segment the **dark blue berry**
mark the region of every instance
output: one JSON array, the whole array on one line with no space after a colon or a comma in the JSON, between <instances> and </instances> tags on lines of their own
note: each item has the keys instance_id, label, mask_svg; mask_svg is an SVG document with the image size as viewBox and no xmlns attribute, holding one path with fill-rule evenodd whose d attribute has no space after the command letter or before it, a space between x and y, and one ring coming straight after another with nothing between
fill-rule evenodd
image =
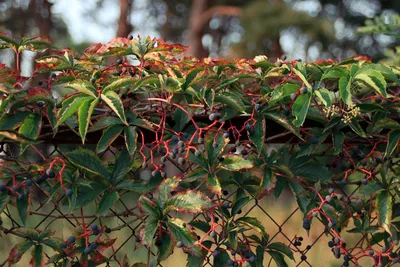
<instances>
[{"instance_id":1,"label":"dark blue berry","mask_svg":"<svg viewBox=\"0 0 400 267\"><path fill-rule=\"evenodd\" d=\"M76 239L75 236L71 236L68 238L68 242L70 243L74 243Z\"/></svg>"},{"instance_id":2,"label":"dark blue berry","mask_svg":"<svg viewBox=\"0 0 400 267\"><path fill-rule=\"evenodd\" d=\"M73 190L72 189L68 189L65 191L65 194L67 197L71 197L73 194Z\"/></svg>"},{"instance_id":3,"label":"dark blue berry","mask_svg":"<svg viewBox=\"0 0 400 267\"><path fill-rule=\"evenodd\" d=\"M91 242L93 243L90 243L89 247L93 250L97 248L97 243L95 242Z\"/></svg>"},{"instance_id":4,"label":"dark blue berry","mask_svg":"<svg viewBox=\"0 0 400 267\"><path fill-rule=\"evenodd\" d=\"M64 242L60 244L60 248L62 249L66 249L67 247L67 243Z\"/></svg>"},{"instance_id":5,"label":"dark blue berry","mask_svg":"<svg viewBox=\"0 0 400 267\"><path fill-rule=\"evenodd\" d=\"M91 253L92 251L93 250L89 247L87 247L84 249L84 253L87 254Z\"/></svg>"},{"instance_id":6,"label":"dark blue berry","mask_svg":"<svg viewBox=\"0 0 400 267\"><path fill-rule=\"evenodd\" d=\"M32 186L33 183L31 179L27 179L26 182L26 186Z\"/></svg>"}]
</instances>

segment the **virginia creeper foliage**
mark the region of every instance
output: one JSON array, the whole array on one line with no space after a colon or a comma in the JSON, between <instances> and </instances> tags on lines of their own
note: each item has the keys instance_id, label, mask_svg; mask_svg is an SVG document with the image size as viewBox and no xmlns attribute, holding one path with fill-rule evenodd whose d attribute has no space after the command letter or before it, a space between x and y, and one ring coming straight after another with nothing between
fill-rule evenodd
<instances>
[{"instance_id":1,"label":"virginia creeper foliage","mask_svg":"<svg viewBox=\"0 0 400 267\"><path fill-rule=\"evenodd\" d=\"M215 266L262 266L271 258L279 266L286 266L300 253L300 261L307 261L307 251L312 247L300 248L302 237L296 236L284 243L277 242L259 218L255 218L242 211L251 203L272 194L278 199L284 189L292 192L304 217L299 223L299 236L313 231L313 224L322 222L332 239L326 247L329 257L336 257L346 265L360 265L360 260L368 258L371 267L396 264L400 227L399 152L400 126L399 121L400 67L371 63L367 57L358 56L339 62L331 60L306 63L284 57L272 63L264 55L248 60L201 59L181 57L187 47L177 44L167 44L161 40L141 37L116 38L105 44L93 44L80 55L68 49L57 50L48 39L26 38L19 41L1 33L0 48L14 50L15 62L12 68L0 64L0 135L1 145L0 180L0 209L3 221L0 230L21 240L10 250L9 264L17 264L25 253L32 251L31 265L38 266L52 263L59 267L78 263L82 266L94 266L107 262L112 266L128 266L129 253L125 258L114 251L114 245L120 229L140 223L140 227L132 230L136 245L149 249L149 261L142 266L164 261L178 248L187 253L187 266L202 266L210 261ZM32 216L52 217L56 222L69 219L76 229L67 236L38 227ZM20 77L22 51L38 52L32 77ZM59 135L67 143L81 143L80 147L68 146L48 155L40 146L55 143ZM361 241L354 247L347 246L342 232L362 234ZM101 219L123 216L123 224L118 226L106 225ZM48 215L38 212L45 204L54 208ZM141 179L140 173L146 171L152 176L148 179Z\"/></svg>"}]
</instances>

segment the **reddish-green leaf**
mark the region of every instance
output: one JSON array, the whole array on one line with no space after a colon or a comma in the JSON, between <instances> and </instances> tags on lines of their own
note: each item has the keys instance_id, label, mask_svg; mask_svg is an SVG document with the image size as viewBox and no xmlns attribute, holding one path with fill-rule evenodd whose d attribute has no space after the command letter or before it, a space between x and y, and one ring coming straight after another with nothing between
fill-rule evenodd
<instances>
[{"instance_id":1,"label":"reddish-green leaf","mask_svg":"<svg viewBox=\"0 0 400 267\"><path fill-rule=\"evenodd\" d=\"M46 264L46 258L44 254L43 247L42 245L36 245L34 250L32 252L32 260L34 264L33 266L38 267L44 267Z\"/></svg>"},{"instance_id":2,"label":"reddish-green leaf","mask_svg":"<svg viewBox=\"0 0 400 267\"><path fill-rule=\"evenodd\" d=\"M147 245L151 245L153 241L154 236L159 225L159 219L151 216L147 218L144 224L144 225L140 231L140 233L142 244Z\"/></svg>"},{"instance_id":3,"label":"reddish-green leaf","mask_svg":"<svg viewBox=\"0 0 400 267\"><path fill-rule=\"evenodd\" d=\"M168 228L172 235L175 241L182 241L184 246L189 247L187 246L191 246L191 248L187 250L191 255L198 256L202 256L202 252L200 246L193 246L194 244L197 240L197 235L190 231L186 223L183 221L177 218L172 218L167 221Z\"/></svg>"},{"instance_id":4,"label":"reddish-green leaf","mask_svg":"<svg viewBox=\"0 0 400 267\"><path fill-rule=\"evenodd\" d=\"M7 261L10 265L14 264L19 262L24 253L28 251L34 244L32 241L24 241L20 243L19 243L13 247L9 254Z\"/></svg>"},{"instance_id":5,"label":"reddish-green leaf","mask_svg":"<svg viewBox=\"0 0 400 267\"><path fill-rule=\"evenodd\" d=\"M225 159L220 163L220 167L229 171L238 171L251 168L255 166L254 165L252 161L247 159L244 159L243 156L234 154L230 154L223 157Z\"/></svg>"},{"instance_id":6,"label":"reddish-green leaf","mask_svg":"<svg viewBox=\"0 0 400 267\"><path fill-rule=\"evenodd\" d=\"M166 259L172 254L175 243L171 237L170 234L163 231L161 236L160 239L161 240L162 240L161 246L158 247L159 252L158 257L158 262L160 262Z\"/></svg>"},{"instance_id":7,"label":"reddish-green leaf","mask_svg":"<svg viewBox=\"0 0 400 267\"><path fill-rule=\"evenodd\" d=\"M138 201L140 210L155 218L160 218L162 214L159 208L154 202L144 195L141 195Z\"/></svg>"},{"instance_id":8,"label":"reddish-green leaf","mask_svg":"<svg viewBox=\"0 0 400 267\"><path fill-rule=\"evenodd\" d=\"M214 193L218 195L220 195L222 189L219 181L216 175L214 174L208 174L206 182L206 184L209 190Z\"/></svg>"},{"instance_id":9,"label":"reddish-green leaf","mask_svg":"<svg viewBox=\"0 0 400 267\"><path fill-rule=\"evenodd\" d=\"M187 191L176 194L172 197L167 200L164 207L164 214L166 214L170 211L197 213L204 211L212 207L212 203L210 199L205 195L200 192L196 191L189 190Z\"/></svg>"},{"instance_id":10,"label":"reddish-green leaf","mask_svg":"<svg viewBox=\"0 0 400 267\"><path fill-rule=\"evenodd\" d=\"M180 179L174 176L175 177L165 179L162 181L157 189L154 193L154 197L155 201L161 209L163 209L166 201L170 198L170 192L175 189L178 185L180 181Z\"/></svg>"}]
</instances>

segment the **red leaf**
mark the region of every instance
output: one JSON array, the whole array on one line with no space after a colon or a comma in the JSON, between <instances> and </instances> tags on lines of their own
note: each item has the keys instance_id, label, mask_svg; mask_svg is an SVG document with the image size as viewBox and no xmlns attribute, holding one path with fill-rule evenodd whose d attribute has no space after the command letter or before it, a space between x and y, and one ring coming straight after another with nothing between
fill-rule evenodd
<instances>
[{"instance_id":1,"label":"red leaf","mask_svg":"<svg viewBox=\"0 0 400 267\"><path fill-rule=\"evenodd\" d=\"M106 239L102 241L98 241L97 243L97 247L96 250L100 252L101 252L110 247L115 243L116 239L116 238L114 239Z\"/></svg>"},{"instance_id":2,"label":"red leaf","mask_svg":"<svg viewBox=\"0 0 400 267\"><path fill-rule=\"evenodd\" d=\"M95 263L99 263L103 262L103 261L105 257L100 253L96 250L94 250L94 251L90 253L91 261L92 259Z\"/></svg>"}]
</instances>

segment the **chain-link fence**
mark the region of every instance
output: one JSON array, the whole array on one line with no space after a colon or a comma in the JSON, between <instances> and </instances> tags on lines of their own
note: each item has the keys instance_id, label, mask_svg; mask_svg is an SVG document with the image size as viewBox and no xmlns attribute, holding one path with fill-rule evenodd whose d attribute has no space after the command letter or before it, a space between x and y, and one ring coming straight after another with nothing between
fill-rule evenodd
<instances>
[{"instance_id":1,"label":"chain-link fence","mask_svg":"<svg viewBox=\"0 0 400 267\"><path fill-rule=\"evenodd\" d=\"M76 210L69 210L71 200L64 194L60 194L51 186L44 186L41 181L34 180L28 211L29 215L29 227L41 231L50 230L54 235L64 239L76 228L97 224L103 230L100 234L110 245L110 249L99 255L98 262L104 261L107 266L126 266L127 257L131 263L140 261L147 262L157 254L157 245L150 248L142 246L140 242L139 231L146 218L138 207L138 199L140 194L121 189L119 191L120 197L117 203L100 217L96 216L95 211L100 196L93 196L96 200L92 204ZM257 218L265 228L269 236L268 244L279 242L285 244L293 253L293 260L285 260L290 266L340 266L344 261L335 259L334 255L330 253L329 242L335 237L321 218L316 217L313 221L310 233L300 226L304 216L290 192L283 191L276 201L271 190L262 197L247 191L249 200L237 207L235 212L237 216L248 216ZM3 167L8 164L25 165L33 165L44 162L51 158L60 157L71 165L64 153L77 148L72 144L41 144L30 150L21 157L17 157L19 147L11 143L7 144L3 143L1 157ZM7 205L3 212L3 244L2 253L4 262L2 266L7 264L8 251L13 242L10 238L20 239L24 237L16 229L23 228L18 212L18 207L14 208ZM359 183L343 185L333 180L330 185L347 200L347 208L353 210L352 205L358 205L360 201L358 197ZM227 234L222 231L215 237L196 229L199 240L214 240L209 253L205 255L203 266L213 266L215 259L211 251L217 249L228 240ZM348 246L357 250L367 244L372 245L377 242L380 247L385 247L384 240L374 240L376 235L365 233L347 235L351 239L347 240L344 232L342 238L348 242ZM236 208L231 206L240 189L243 193L246 180L233 186L229 185L224 188L222 196L214 195L208 196L214 201L221 204L228 203L227 208ZM185 175L195 169L193 164L180 165L173 160L166 160L164 169L168 176L180 176ZM157 264L157 266L185 266L186 264L183 251L177 251L165 261ZM145 169L140 165L132 169L129 175L132 179L148 182L151 178L151 170ZM183 217L190 224L195 221L198 226L200 221L207 222L211 220L207 212L194 215L173 212L173 216ZM100 154L100 158L106 162L116 156L121 146L110 147ZM227 219L221 210L216 209L213 213L213 222L218 223ZM273 266L277 264L273 257L266 255L262 261L263 266ZM79 266L79 255L70 258L73 266ZM46 253L47 258L56 266L57 261ZM97 240L101 238L95 235L89 239ZM359 212L358 217L367 216L365 213ZM399 247L393 249L393 253L398 253ZM241 267L246 262L238 261ZM367 266L372 266L370 261L366 261ZM371 225L376 218L370 218ZM347 229L352 228L350 221ZM357 264L362 264L362 258ZM146 195L153 194L149 191ZM154 154L154 158L160 158ZM178 193L174 191L170 195ZM107 260L102 259L103 255ZM353 249L348 250L352 253Z\"/></svg>"}]
</instances>

